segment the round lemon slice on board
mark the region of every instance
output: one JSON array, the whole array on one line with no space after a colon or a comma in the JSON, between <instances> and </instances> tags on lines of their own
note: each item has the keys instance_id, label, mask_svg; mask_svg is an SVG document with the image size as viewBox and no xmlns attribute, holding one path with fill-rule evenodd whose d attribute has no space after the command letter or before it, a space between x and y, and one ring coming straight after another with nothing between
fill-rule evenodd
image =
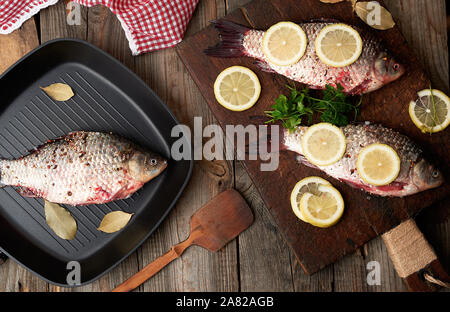
<instances>
[{"instance_id":1,"label":"round lemon slice on board","mask_svg":"<svg viewBox=\"0 0 450 312\"><path fill-rule=\"evenodd\" d=\"M296 183L291 193L290 202L291 200L291 206L293 211L298 218L305 222L308 222L304 217L301 212L300 207L300 201L302 197L305 193L310 193L314 195L319 195L320 193L318 190L319 185L332 185L328 181L322 178L315 176L311 176L303 179Z\"/></svg>"},{"instance_id":2,"label":"round lemon slice on board","mask_svg":"<svg viewBox=\"0 0 450 312\"><path fill-rule=\"evenodd\" d=\"M400 171L400 158L394 149L388 145L375 143L363 148L358 155L357 164L357 169L360 176L366 183L377 186L386 185L390 183L396 179Z\"/></svg>"},{"instance_id":3,"label":"round lemon slice on board","mask_svg":"<svg viewBox=\"0 0 450 312\"><path fill-rule=\"evenodd\" d=\"M291 22L279 22L268 29L265 33L262 40L262 51L270 63L281 66L288 66L297 63L304 54L307 47L307 38L305 33L299 25Z\"/></svg>"},{"instance_id":4,"label":"round lemon slice on board","mask_svg":"<svg viewBox=\"0 0 450 312\"><path fill-rule=\"evenodd\" d=\"M444 130L450 123L450 99L447 95L440 91L435 89L426 89L419 92L418 93L419 98L415 101L411 101L409 107L409 113L412 121L423 133L435 133Z\"/></svg>"},{"instance_id":5,"label":"round lemon slice on board","mask_svg":"<svg viewBox=\"0 0 450 312\"><path fill-rule=\"evenodd\" d=\"M242 111L251 108L257 101L260 95L261 87L259 80L255 73L246 67L238 66L232 66L222 71L218 76L214 84L214 93L217 101L226 108L233 111Z\"/></svg>"},{"instance_id":6,"label":"round lemon slice on board","mask_svg":"<svg viewBox=\"0 0 450 312\"><path fill-rule=\"evenodd\" d=\"M342 67L347 66L353 63L358 59L362 52L362 40L359 34L355 29L348 25L339 23L326 26L320 31L315 41L315 50L317 55L322 62L333 67Z\"/></svg>"},{"instance_id":7,"label":"round lemon slice on board","mask_svg":"<svg viewBox=\"0 0 450 312\"><path fill-rule=\"evenodd\" d=\"M329 123L318 123L308 128L302 137L301 143L303 155L314 165L321 166L331 165L341 159L345 152L346 148L346 138L342 131L337 127Z\"/></svg>"},{"instance_id":8,"label":"round lemon slice on board","mask_svg":"<svg viewBox=\"0 0 450 312\"><path fill-rule=\"evenodd\" d=\"M340 192L330 185L319 185L318 190L321 194L315 195L311 193L305 193L300 200L300 209L305 219L311 224L315 226L324 228L329 227L337 223L341 217L344 211L344 202Z\"/></svg>"}]
</instances>

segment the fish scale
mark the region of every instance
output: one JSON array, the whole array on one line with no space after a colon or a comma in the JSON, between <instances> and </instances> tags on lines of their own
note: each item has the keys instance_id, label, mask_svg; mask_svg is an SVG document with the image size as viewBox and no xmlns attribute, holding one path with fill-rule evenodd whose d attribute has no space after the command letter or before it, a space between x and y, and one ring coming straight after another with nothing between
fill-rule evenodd
<instances>
[{"instance_id":1,"label":"fish scale","mask_svg":"<svg viewBox=\"0 0 450 312\"><path fill-rule=\"evenodd\" d=\"M325 22L303 23L298 25L305 31L307 39L307 48L305 53L297 63L287 66L279 66L271 63L265 56L262 49L262 42L265 31L255 30L224 20L212 21L221 36L221 41L217 46L206 49L205 54L216 57L238 57L245 56L257 59L256 65L263 71L277 73L316 89L324 89L327 84L334 86L341 85L345 93L352 94L363 94L379 89L384 85L399 78L405 71L404 67L385 51L381 41L370 32L363 31L354 27L359 33L363 42L361 55L353 64L339 68L330 66L322 62L315 53L315 40L320 31L325 27L337 23Z\"/></svg>"},{"instance_id":2,"label":"fish scale","mask_svg":"<svg viewBox=\"0 0 450 312\"><path fill-rule=\"evenodd\" d=\"M303 155L301 143L301 138L309 127L298 127L292 134L288 130L284 130L282 144L282 148L298 153L300 162L306 165L323 171L332 177L347 183L354 187L362 189L372 194L383 196L393 196L400 197L409 195L432 188L439 186L443 183L443 178L442 173L425 159L422 149L415 144L410 138L395 131L378 124L371 124L368 122L364 123L351 124L341 128L346 139L346 150L343 157L337 162L331 165L325 166L317 166L310 163ZM362 180L357 171L357 158L360 151L365 147L375 143L379 143L388 145L396 151L400 159L400 172L398 176L390 185L384 186L373 186L368 184Z\"/></svg>"},{"instance_id":3,"label":"fish scale","mask_svg":"<svg viewBox=\"0 0 450 312\"><path fill-rule=\"evenodd\" d=\"M375 59L381 51L381 47L378 40L367 36L363 39L365 44L360 58L356 62L349 66L342 68L337 68L329 66L321 62L315 52L314 42L318 34L322 28L332 24L328 23L307 23L301 25L308 39L307 48L301 61L289 66L278 66L270 63L265 56L261 48L262 38L265 32L252 30L248 32L244 38L244 46L249 56L259 59L268 64L270 68L276 72L296 81L318 88L324 88L326 84L334 84L337 76L343 85L346 85L348 89L361 84L365 80L370 78L371 67Z\"/></svg>"},{"instance_id":4,"label":"fish scale","mask_svg":"<svg viewBox=\"0 0 450 312\"><path fill-rule=\"evenodd\" d=\"M106 133L77 131L39 147L28 155L14 160L0 160L0 180L1 186L14 186L19 188L19 193L28 197L42 197L51 202L75 205L98 204L128 197L150 180L161 173L167 165L167 161L156 154L145 150L126 139L115 135Z\"/></svg>"}]
</instances>

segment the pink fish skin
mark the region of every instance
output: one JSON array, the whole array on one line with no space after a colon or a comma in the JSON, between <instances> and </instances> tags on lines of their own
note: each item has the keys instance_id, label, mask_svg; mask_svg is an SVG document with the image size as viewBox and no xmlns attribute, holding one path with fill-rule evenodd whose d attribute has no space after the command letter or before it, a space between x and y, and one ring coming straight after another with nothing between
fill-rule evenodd
<instances>
[{"instance_id":1,"label":"pink fish skin","mask_svg":"<svg viewBox=\"0 0 450 312\"><path fill-rule=\"evenodd\" d=\"M129 197L146 183L160 174L167 166L167 161L160 156L150 151L143 149L127 139L108 133L78 131L69 134L61 138L49 141L24 157L11 160L0 159L0 187L10 186L17 187L20 194L26 197L41 197L51 202L76 206L79 205L100 204Z\"/></svg>"},{"instance_id":2,"label":"pink fish skin","mask_svg":"<svg viewBox=\"0 0 450 312\"><path fill-rule=\"evenodd\" d=\"M282 130L280 149L292 151L299 154L298 160L305 165L323 171L332 177L371 194L382 196L401 197L410 195L433 188L440 186L444 181L443 174L433 165L425 159L423 151L408 137L388 128L381 126L383 125L366 123L351 124L341 128L346 138L346 151L343 157L337 162L331 165L325 166L316 166L312 164L303 156L302 152L301 139L308 127L298 127L295 131L291 133L287 130ZM382 186L375 186L365 183L358 174L356 163L359 152L365 147L374 143L380 143L390 145L397 153L401 162L401 167L399 175L393 182L388 185Z\"/></svg>"},{"instance_id":3,"label":"pink fish skin","mask_svg":"<svg viewBox=\"0 0 450 312\"><path fill-rule=\"evenodd\" d=\"M345 93L355 95L374 91L402 76L405 72L405 67L394 59L383 47L379 39L372 34L358 29L363 41L363 49L361 55L356 62L348 66L339 68L329 66L320 61L315 52L314 43L317 36L322 28L333 23L327 22L315 22L299 24L306 33L308 41L306 52L298 62L289 66L278 66L269 62L262 51L261 44L265 31L255 30L224 20L219 20L212 22L220 34L221 41L217 46L206 49L205 54L215 57L240 57L245 56L257 59L256 65L263 71L277 73L295 81L305 84L314 89L324 89L327 84L334 86L338 84L342 85Z\"/></svg>"}]
</instances>

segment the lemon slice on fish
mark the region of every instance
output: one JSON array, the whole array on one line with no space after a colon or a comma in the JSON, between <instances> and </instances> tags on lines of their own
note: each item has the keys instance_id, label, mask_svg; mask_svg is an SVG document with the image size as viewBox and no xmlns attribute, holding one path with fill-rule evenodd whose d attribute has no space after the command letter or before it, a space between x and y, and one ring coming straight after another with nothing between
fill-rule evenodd
<instances>
[{"instance_id":1,"label":"lemon slice on fish","mask_svg":"<svg viewBox=\"0 0 450 312\"><path fill-rule=\"evenodd\" d=\"M339 23L326 26L320 31L315 41L315 46L316 54L323 63L333 67L342 67L347 66L353 63L358 59L362 52L362 40L359 34L355 29L348 25Z\"/></svg>"},{"instance_id":2,"label":"lemon slice on fish","mask_svg":"<svg viewBox=\"0 0 450 312\"><path fill-rule=\"evenodd\" d=\"M307 38L305 33L299 25L291 22L279 22L268 29L265 33L262 40L262 51L270 63L281 66L288 66L297 63L304 54L307 46Z\"/></svg>"},{"instance_id":3,"label":"lemon slice on fish","mask_svg":"<svg viewBox=\"0 0 450 312\"><path fill-rule=\"evenodd\" d=\"M261 86L258 78L255 73L246 67L238 66L232 66L222 71L218 76L214 84L214 93L217 101L226 108L233 111L242 111L251 108L258 100L261 90Z\"/></svg>"},{"instance_id":4,"label":"lemon slice on fish","mask_svg":"<svg viewBox=\"0 0 450 312\"><path fill-rule=\"evenodd\" d=\"M318 188L319 194L315 195L311 193L305 193L300 200L300 210L305 219L311 224L318 227L327 228L337 223L341 217L344 211L344 202L340 192L330 185L319 185Z\"/></svg>"},{"instance_id":5,"label":"lemon slice on fish","mask_svg":"<svg viewBox=\"0 0 450 312\"><path fill-rule=\"evenodd\" d=\"M400 158L394 149L388 145L375 143L363 148L358 155L357 164L357 170L359 175L366 183L377 186L388 185L396 179L400 171Z\"/></svg>"},{"instance_id":6,"label":"lemon slice on fish","mask_svg":"<svg viewBox=\"0 0 450 312\"><path fill-rule=\"evenodd\" d=\"M448 96L439 90L433 89L426 89L419 92L418 93L419 98L415 101L411 101L409 107L409 113L412 121L423 133L435 133L444 130L450 123L450 100Z\"/></svg>"},{"instance_id":7,"label":"lemon slice on fish","mask_svg":"<svg viewBox=\"0 0 450 312\"><path fill-rule=\"evenodd\" d=\"M318 123L308 128L302 137L301 143L303 155L313 164L319 166L323 166L330 165L340 160L344 154L346 149L346 138L342 131L337 127L329 123Z\"/></svg>"},{"instance_id":8,"label":"lemon slice on fish","mask_svg":"<svg viewBox=\"0 0 450 312\"><path fill-rule=\"evenodd\" d=\"M315 176L311 176L303 179L296 183L291 193L290 202L291 200L291 206L293 211L298 218L305 222L307 222L300 209L300 200L305 193L310 193L314 195L319 195L320 193L318 190L319 185L332 185L328 181L322 178Z\"/></svg>"}]
</instances>

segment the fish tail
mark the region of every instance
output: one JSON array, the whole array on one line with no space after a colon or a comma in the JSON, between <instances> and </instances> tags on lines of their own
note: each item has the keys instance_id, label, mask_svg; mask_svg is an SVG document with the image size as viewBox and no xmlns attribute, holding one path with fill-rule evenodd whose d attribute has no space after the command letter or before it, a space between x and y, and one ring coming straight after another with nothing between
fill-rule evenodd
<instances>
[{"instance_id":1,"label":"fish tail","mask_svg":"<svg viewBox=\"0 0 450 312\"><path fill-rule=\"evenodd\" d=\"M215 20L211 21L211 22L219 33L221 40L216 46L205 49L204 52L205 54L213 57L228 58L240 57L245 55L245 49L243 45L244 35L251 29L249 28L223 19L221 20Z\"/></svg>"}]
</instances>

